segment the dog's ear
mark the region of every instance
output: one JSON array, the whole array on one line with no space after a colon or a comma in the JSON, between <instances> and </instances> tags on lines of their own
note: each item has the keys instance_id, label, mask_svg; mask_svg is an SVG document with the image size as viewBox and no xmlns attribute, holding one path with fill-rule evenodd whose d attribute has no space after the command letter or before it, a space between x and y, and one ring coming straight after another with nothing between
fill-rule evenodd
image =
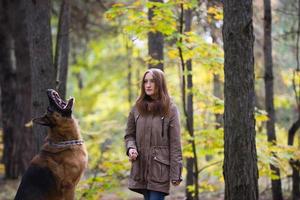
<instances>
[{"instance_id":1,"label":"dog's ear","mask_svg":"<svg viewBox=\"0 0 300 200\"><path fill-rule=\"evenodd\" d=\"M33 121L34 123L39 124L45 126L51 126L51 122L50 121L46 115L45 113L45 115L37 118L34 118Z\"/></svg>"},{"instance_id":2,"label":"dog's ear","mask_svg":"<svg viewBox=\"0 0 300 200\"><path fill-rule=\"evenodd\" d=\"M75 100L72 96L68 101L66 107L63 109L67 110L72 111L72 110Z\"/></svg>"}]
</instances>

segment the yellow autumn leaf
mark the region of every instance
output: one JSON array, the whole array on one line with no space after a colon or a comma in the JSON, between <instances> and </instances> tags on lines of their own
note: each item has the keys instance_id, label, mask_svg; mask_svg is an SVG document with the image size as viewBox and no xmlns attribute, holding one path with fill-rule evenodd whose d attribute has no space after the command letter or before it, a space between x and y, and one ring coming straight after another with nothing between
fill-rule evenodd
<instances>
[{"instance_id":1,"label":"yellow autumn leaf","mask_svg":"<svg viewBox=\"0 0 300 200\"><path fill-rule=\"evenodd\" d=\"M178 58L178 50L176 49L172 49L167 52L167 53L170 59L174 59Z\"/></svg>"},{"instance_id":2,"label":"yellow autumn leaf","mask_svg":"<svg viewBox=\"0 0 300 200\"><path fill-rule=\"evenodd\" d=\"M257 122L261 122L266 121L269 119L267 115L259 114L260 115L256 115L255 118Z\"/></svg>"}]
</instances>

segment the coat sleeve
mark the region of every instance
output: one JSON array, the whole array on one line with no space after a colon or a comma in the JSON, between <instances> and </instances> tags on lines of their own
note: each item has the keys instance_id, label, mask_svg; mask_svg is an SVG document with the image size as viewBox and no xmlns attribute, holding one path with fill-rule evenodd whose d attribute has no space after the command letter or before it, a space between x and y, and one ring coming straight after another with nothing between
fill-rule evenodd
<instances>
[{"instance_id":1,"label":"coat sleeve","mask_svg":"<svg viewBox=\"0 0 300 200\"><path fill-rule=\"evenodd\" d=\"M182 154L180 130L179 114L178 110L176 106L172 106L171 109L170 123L169 127L170 147L170 180L182 180L182 175L181 177L183 163L182 165Z\"/></svg>"},{"instance_id":2,"label":"coat sleeve","mask_svg":"<svg viewBox=\"0 0 300 200\"><path fill-rule=\"evenodd\" d=\"M136 146L136 129L134 113L134 109L133 108L129 114L127 121L127 125L126 127L124 139L125 139L126 154L128 155L128 152L130 148L134 148L137 149Z\"/></svg>"}]
</instances>

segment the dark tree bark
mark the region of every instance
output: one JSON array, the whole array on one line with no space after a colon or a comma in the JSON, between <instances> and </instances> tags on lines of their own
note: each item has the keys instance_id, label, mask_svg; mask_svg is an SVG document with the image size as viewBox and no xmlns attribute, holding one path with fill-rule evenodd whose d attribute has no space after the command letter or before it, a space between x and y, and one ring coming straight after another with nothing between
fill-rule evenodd
<instances>
[{"instance_id":1,"label":"dark tree bark","mask_svg":"<svg viewBox=\"0 0 300 200\"><path fill-rule=\"evenodd\" d=\"M193 186L194 184L194 158L189 157L188 159L187 157L186 166L187 173L186 176L186 189L185 191L186 199L191 200L193 200L193 196L192 192L189 191L188 186Z\"/></svg>"},{"instance_id":2,"label":"dark tree bark","mask_svg":"<svg viewBox=\"0 0 300 200\"><path fill-rule=\"evenodd\" d=\"M61 4L59 19L57 38L55 56L54 61L54 65L56 72L56 88L63 99L66 95L67 76L68 74L68 66L69 44L69 33L70 11L70 1L68 0L63 0Z\"/></svg>"},{"instance_id":3,"label":"dark tree bark","mask_svg":"<svg viewBox=\"0 0 300 200\"><path fill-rule=\"evenodd\" d=\"M9 22L9 3L7 0L3 0L0 4L0 43L1 47L0 50L0 81L1 91L2 97L1 102L3 117L3 143L4 147L3 154L3 161L5 168L5 178L17 178L19 174L18 162L17 157L18 152L16 151L17 147L16 138L16 127L14 123L16 118L17 113L15 112L16 102L16 92L17 88L16 81L16 72L12 65L11 58L11 44L12 46L11 30Z\"/></svg>"},{"instance_id":4,"label":"dark tree bark","mask_svg":"<svg viewBox=\"0 0 300 200\"><path fill-rule=\"evenodd\" d=\"M148 66L150 68L158 68L162 70L164 70L163 60L164 60L163 48L164 44L164 38L162 33L160 32L154 32L150 31L148 34L148 53L151 59L151 60ZM155 6L151 8L150 8L148 12L148 18L151 24L152 19L154 16L154 14ZM149 0L149 2L158 2L163 3L163 0ZM154 62L154 63L151 62L155 61Z\"/></svg>"},{"instance_id":5,"label":"dark tree bark","mask_svg":"<svg viewBox=\"0 0 300 200\"><path fill-rule=\"evenodd\" d=\"M28 4L30 4L31 8L32 17L30 21L30 27L32 39L31 44L31 51L32 81L32 112L33 117L37 117L43 114L48 105L48 101L46 93L46 89L51 88L55 88L55 69L53 65L52 44L51 40L50 13L50 0L41 0L39 1L28 1ZM39 151L41 146L44 142L47 132L46 127L33 124L33 131L36 143L36 152Z\"/></svg>"},{"instance_id":6,"label":"dark tree bark","mask_svg":"<svg viewBox=\"0 0 300 200\"><path fill-rule=\"evenodd\" d=\"M30 20L30 8L29 8L26 0L21 0L19 1L11 1L12 10L11 8L12 17L11 19L15 48L14 48L16 64L16 78L17 82L16 99L16 105L15 110L18 114L14 122L16 127L16 132L17 154L17 158L19 162L19 166L20 173L24 173L28 166L30 161L34 155L33 142L33 137L32 126L28 125L31 120L31 95L32 97L31 88L31 74L30 33L28 30L28 24Z\"/></svg>"},{"instance_id":7,"label":"dark tree bark","mask_svg":"<svg viewBox=\"0 0 300 200\"><path fill-rule=\"evenodd\" d=\"M268 142L272 142L275 146L276 144L275 121L274 97L273 80L274 79L273 74L272 48L272 40L271 36L272 28L271 2L270 0L264 0L264 55L265 73L264 77L265 85L265 107L268 114L269 119L266 124ZM279 168L271 164L270 168L274 173L274 174L280 178L276 179L271 179L273 200L283 200L281 185L280 171ZM272 156L276 156L275 154Z\"/></svg>"},{"instance_id":8,"label":"dark tree bark","mask_svg":"<svg viewBox=\"0 0 300 200\"><path fill-rule=\"evenodd\" d=\"M192 60L190 59L186 61L186 69L188 73L187 78L187 89L188 91L187 96L186 123L189 134L193 139L194 136L194 120L193 116L194 111L193 106L193 94L192 92L193 88L192 67ZM187 199L192 199L197 200L199 197L199 193L198 172L198 162L196 151L196 145L194 140L192 140L188 142L192 145L193 153L194 157L187 160L188 164L190 162L193 164L194 170L191 171L193 176L194 189L194 193L195 193L193 197L191 196L191 192L187 192ZM190 32L191 30L192 16L192 11L193 10L189 9L185 11L185 32ZM189 178L189 175L187 175L187 178Z\"/></svg>"},{"instance_id":9,"label":"dark tree bark","mask_svg":"<svg viewBox=\"0 0 300 200\"><path fill-rule=\"evenodd\" d=\"M1 87L1 80L0 82L0 129L4 128L3 127L2 122L3 119L2 114L2 108L1 104L2 100ZM0 67L0 72L1 70L1 65Z\"/></svg>"},{"instance_id":10,"label":"dark tree bark","mask_svg":"<svg viewBox=\"0 0 300 200\"><path fill-rule=\"evenodd\" d=\"M300 165L299 160L295 160L291 159L290 162L292 169L292 183L293 181L292 190L292 199L295 200L299 200L300 198L300 190L299 192L300 185L299 170L298 170ZM300 127L300 118L298 118L298 120L292 124L291 128L289 129L288 136L288 145L289 145L293 146L294 142L294 138L297 131Z\"/></svg>"},{"instance_id":11,"label":"dark tree bark","mask_svg":"<svg viewBox=\"0 0 300 200\"><path fill-rule=\"evenodd\" d=\"M199 173L198 166L196 148L194 137L193 101L193 95L192 91L193 87L192 74L192 59L185 61L183 57L183 50L179 45L178 48L181 63L182 71L182 84L181 89L184 114L186 121L186 128L189 134L192 139L187 142L192 146L193 156L192 158L187 158L187 165L186 188L186 198L190 200L198 199L199 194L198 171ZM180 17L179 30L180 34L191 31L192 15L192 10L189 9L185 11L182 3L180 6ZM188 186L194 186L194 195L188 188ZM182 44L183 42L182 38L180 38L178 43ZM183 21L185 17L185 22ZM182 28L185 26L185 29ZM188 94L187 92L188 89Z\"/></svg>"},{"instance_id":12,"label":"dark tree bark","mask_svg":"<svg viewBox=\"0 0 300 200\"><path fill-rule=\"evenodd\" d=\"M224 123L224 168L225 192L225 200L258 200L258 174L255 135L254 100L255 95L254 90L254 64L253 47L254 39L252 21L252 0L246 0L242 1L234 0L226 0L224 3L224 18L223 33L225 60L224 68L225 78L224 94L225 100Z\"/></svg>"},{"instance_id":13,"label":"dark tree bark","mask_svg":"<svg viewBox=\"0 0 300 200\"><path fill-rule=\"evenodd\" d=\"M300 127L300 101L299 90L300 86L299 83L296 83L296 77L297 75L300 70L299 49L300 35L300 0L298 0L298 25L296 47L296 58L297 66L295 70L294 69L293 80L293 87L295 95L297 105L298 117L297 121L294 122L290 128L288 134L288 145L289 145L293 146L294 142L294 138L296 133ZM292 199L295 200L299 200L300 198L300 181L299 172L300 162L299 160L291 159L290 164L292 168ZM297 89L298 86L298 91Z\"/></svg>"}]
</instances>

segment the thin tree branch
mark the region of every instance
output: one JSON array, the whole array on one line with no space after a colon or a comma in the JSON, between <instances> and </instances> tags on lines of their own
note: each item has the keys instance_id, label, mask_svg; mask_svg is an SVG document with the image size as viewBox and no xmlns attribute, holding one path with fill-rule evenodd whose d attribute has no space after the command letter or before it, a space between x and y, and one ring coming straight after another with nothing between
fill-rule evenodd
<instances>
[{"instance_id":1,"label":"thin tree branch","mask_svg":"<svg viewBox=\"0 0 300 200\"><path fill-rule=\"evenodd\" d=\"M218 161L217 161L209 164L199 169L198 174L199 172L199 174L207 168L211 167L212 166L217 165L223 162L222 160Z\"/></svg>"},{"instance_id":2,"label":"thin tree branch","mask_svg":"<svg viewBox=\"0 0 300 200\"><path fill-rule=\"evenodd\" d=\"M185 86L186 88L185 71L185 62L183 57L183 53L181 45L182 45L183 26L184 20L184 11L183 4L181 4L180 7L181 13L180 11L180 16L179 33L180 33L179 44L178 49L181 63L182 71L182 88L181 86L182 93L182 97L183 107L184 115L187 116L186 101Z\"/></svg>"}]
</instances>

